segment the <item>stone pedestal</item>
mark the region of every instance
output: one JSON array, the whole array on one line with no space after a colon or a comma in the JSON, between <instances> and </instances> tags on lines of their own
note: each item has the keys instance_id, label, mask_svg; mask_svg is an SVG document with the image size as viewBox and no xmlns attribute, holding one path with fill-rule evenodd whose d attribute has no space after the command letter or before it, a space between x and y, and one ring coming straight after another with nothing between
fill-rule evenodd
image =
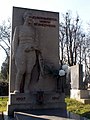
<instances>
[{"instance_id":1,"label":"stone pedestal","mask_svg":"<svg viewBox=\"0 0 90 120\"><path fill-rule=\"evenodd\" d=\"M14 113L14 111L23 111L35 109L42 109L57 108L66 109L66 105L64 100L65 96L65 94L63 93L49 92L45 91L43 94L43 96L39 96L38 93L39 92L34 92L27 94L22 93L18 94L15 94L11 93L9 97L8 109L7 112L8 110L8 115L13 115ZM41 103L38 101L41 100Z\"/></svg>"},{"instance_id":2,"label":"stone pedestal","mask_svg":"<svg viewBox=\"0 0 90 120\"><path fill-rule=\"evenodd\" d=\"M83 90L71 89L70 94L71 92L70 97L73 98L78 99L82 99L89 98L90 96L90 90Z\"/></svg>"},{"instance_id":3,"label":"stone pedestal","mask_svg":"<svg viewBox=\"0 0 90 120\"><path fill-rule=\"evenodd\" d=\"M81 102L86 104L90 104L90 90L81 90L75 89L71 89L70 92L70 98L71 98L75 99Z\"/></svg>"}]
</instances>

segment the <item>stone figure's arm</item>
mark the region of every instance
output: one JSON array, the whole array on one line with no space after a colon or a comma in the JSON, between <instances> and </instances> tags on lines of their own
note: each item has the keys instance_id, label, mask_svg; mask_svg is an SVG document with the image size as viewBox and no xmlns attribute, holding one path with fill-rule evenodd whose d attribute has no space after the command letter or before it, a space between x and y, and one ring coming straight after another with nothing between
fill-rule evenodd
<instances>
[{"instance_id":1,"label":"stone figure's arm","mask_svg":"<svg viewBox=\"0 0 90 120\"><path fill-rule=\"evenodd\" d=\"M35 45L34 43L35 47L34 45L35 49L36 50L40 51L39 44L39 35L36 29L35 30Z\"/></svg>"},{"instance_id":2,"label":"stone figure's arm","mask_svg":"<svg viewBox=\"0 0 90 120\"><path fill-rule=\"evenodd\" d=\"M44 62L41 52L38 57L39 57L39 62L41 75L44 77L45 73L44 75Z\"/></svg>"},{"instance_id":3,"label":"stone figure's arm","mask_svg":"<svg viewBox=\"0 0 90 120\"><path fill-rule=\"evenodd\" d=\"M19 28L17 27L16 26L14 32L13 37L12 46L13 58L15 57L16 51L18 46L19 40L18 36L19 32Z\"/></svg>"}]
</instances>

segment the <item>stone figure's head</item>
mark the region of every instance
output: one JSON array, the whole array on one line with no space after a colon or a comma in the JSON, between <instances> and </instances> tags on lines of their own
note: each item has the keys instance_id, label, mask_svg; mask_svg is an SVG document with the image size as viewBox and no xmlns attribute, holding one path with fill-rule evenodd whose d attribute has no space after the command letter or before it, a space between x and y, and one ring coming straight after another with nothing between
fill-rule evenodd
<instances>
[{"instance_id":1,"label":"stone figure's head","mask_svg":"<svg viewBox=\"0 0 90 120\"><path fill-rule=\"evenodd\" d=\"M34 22L33 23L32 13L30 11L26 11L23 16L24 22L28 23L29 24L33 24Z\"/></svg>"}]
</instances>

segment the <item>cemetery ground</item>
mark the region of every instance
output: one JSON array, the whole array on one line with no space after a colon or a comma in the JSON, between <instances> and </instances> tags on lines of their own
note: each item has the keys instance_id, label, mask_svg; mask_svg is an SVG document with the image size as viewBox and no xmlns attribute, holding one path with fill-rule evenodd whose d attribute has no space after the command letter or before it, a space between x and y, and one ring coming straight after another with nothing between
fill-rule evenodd
<instances>
[{"instance_id":1,"label":"cemetery ground","mask_svg":"<svg viewBox=\"0 0 90 120\"><path fill-rule=\"evenodd\" d=\"M90 104L84 104L73 99L70 99L68 96L67 98L66 96L65 101L67 104L67 110L76 114L78 114L82 116L90 119ZM0 97L0 113L5 112L3 111L7 111L6 110L7 105L8 97Z\"/></svg>"}]
</instances>

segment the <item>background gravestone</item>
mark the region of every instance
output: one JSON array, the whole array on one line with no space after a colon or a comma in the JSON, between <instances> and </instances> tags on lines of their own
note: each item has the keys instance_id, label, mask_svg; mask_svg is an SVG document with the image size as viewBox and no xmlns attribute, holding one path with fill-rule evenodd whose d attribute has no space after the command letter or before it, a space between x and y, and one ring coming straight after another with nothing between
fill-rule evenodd
<instances>
[{"instance_id":1,"label":"background gravestone","mask_svg":"<svg viewBox=\"0 0 90 120\"><path fill-rule=\"evenodd\" d=\"M11 50L10 69L10 82L9 97L8 110L8 115L13 115L13 112L16 111L26 110L33 109L37 109L56 108L61 108L66 109L65 98L65 97L64 93L59 93L56 91L57 87L57 79L50 74L50 70L55 72L59 70L59 13L55 12L44 11L40 10L29 9L16 7L13 7L12 27L12 38L13 36L13 35L15 27L23 24L23 16L26 11L28 11L31 13L33 21L34 21L34 27L37 29L39 38L39 47L42 54L42 59L43 57L45 67L49 70L46 74L45 77L42 77L42 76L38 78L38 75L37 67L33 69L32 74L32 78L30 84L30 93L26 94L22 92L23 93L14 94L15 86L15 79L17 70L14 62L12 59L12 47L11 45ZM37 81L37 78L39 79ZM39 102L40 104L38 104ZM42 105L40 105L41 103ZM42 103L43 101L43 104Z\"/></svg>"},{"instance_id":2,"label":"background gravestone","mask_svg":"<svg viewBox=\"0 0 90 120\"><path fill-rule=\"evenodd\" d=\"M76 65L71 67L71 83L70 98L71 98L75 99L85 104L90 104L90 90L85 89L85 86L83 80L83 66L78 64Z\"/></svg>"},{"instance_id":3,"label":"background gravestone","mask_svg":"<svg viewBox=\"0 0 90 120\"><path fill-rule=\"evenodd\" d=\"M80 89L78 90L83 89L83 66L78 64L71 67L71 89Z\"/></svg>"}]
</instances>

